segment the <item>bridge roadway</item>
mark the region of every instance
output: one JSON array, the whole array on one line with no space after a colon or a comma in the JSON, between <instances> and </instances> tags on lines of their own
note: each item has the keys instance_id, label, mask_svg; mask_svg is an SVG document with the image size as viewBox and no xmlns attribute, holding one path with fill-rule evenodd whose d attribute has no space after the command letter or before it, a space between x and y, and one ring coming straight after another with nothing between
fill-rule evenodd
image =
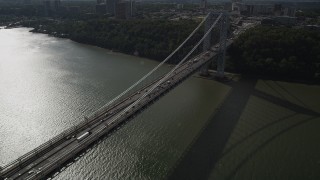
<instances>
[{"instance_id":1,"label":"bridge roadway","mask_svg":"<svg viewBox=\"0 0 320 180\"><path fill-rule=\"evenodd\" d=\"M209 51L202 53L186 62L174 71L174 73L166 79L155 89L147 96L140 101L137 105L127 112L116 121L112 122L110 120L120 112L142 96L156 81L150 84L139 91L134 93L129 97L121 102L112 106L96 117L92 120L88 120L88 123L71 136L68 136L51 145L50 147L36 153L26 160L17 164L8 167L1 170L0 174L3 179L40 179L45 177L63 165L69 160L75 157L79 153L86 149L90 145L97 141L102 136L107 134L121 123L131 118L165 94L199 69L205 64L210 62L218 53L218 48L213 46ZM87 132L91 134L79 142L76 138ZM232 40L227 40L227 48L232 42Z\"/></svg>"}]
</instances>

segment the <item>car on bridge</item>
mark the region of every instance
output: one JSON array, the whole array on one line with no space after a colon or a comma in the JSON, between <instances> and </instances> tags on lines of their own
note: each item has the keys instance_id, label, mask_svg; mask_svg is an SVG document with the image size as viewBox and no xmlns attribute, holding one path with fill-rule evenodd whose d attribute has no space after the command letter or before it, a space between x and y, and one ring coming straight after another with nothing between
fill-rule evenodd
<instances>
[{"instance_id":1,"label":"car on bridge","mask_svg":"<svg viewBox=\"0 0 320 180\"><path fill-rule=\"evenodd\" d=\"M210 51L217 52L219 51L219 47L220 47L218 44L216 45L210 49L212 50Z\"/></svg>"},{"instance_id":2,"label":"car on bridge","mask_svg":"<svg viewBox=\"0 0 320 180\"><path fill-rule=\"evenodd\" d=\"M209 57L210 56L210 52L206 52L204 55L204 56Z\"/></svg>"},{"instance_id":3,"label":"car on bridge","mask_svg":"<svg viewBox=\"0 0 320 180\"><path fill-rule=\"evenodd\" d=\"M76 138L79 143L81 141L90 135L92 133L88 131L84 133L83 134Z\"/></svg>"}]
</instances>

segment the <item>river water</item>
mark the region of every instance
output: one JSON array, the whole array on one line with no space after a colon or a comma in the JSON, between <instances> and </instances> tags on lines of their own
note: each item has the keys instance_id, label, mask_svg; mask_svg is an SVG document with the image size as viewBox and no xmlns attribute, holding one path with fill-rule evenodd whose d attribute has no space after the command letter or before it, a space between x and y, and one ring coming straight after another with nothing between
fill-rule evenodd
<instances>
[{"instance_id":1,"label":"river water","mask_svg":"<svg viewBox=\"0 0 320 180\"><path fill-rule=\"evenodd\" d=\"M43 34L30 33L28 28L19 28L15 29L0 29L0 167L24 154L82 120L84 115L88 115L106 103L138 79L156 65L155 61L112 52L96 47L81 44L65 39L54 38ZM204 126L216 108L222 101L230 88L217 82L191 77L134 119L129 122L96 145L71 165L55 176L55 179L163 179L178 162L181 157Z\"/></svg>"}]
</instances>

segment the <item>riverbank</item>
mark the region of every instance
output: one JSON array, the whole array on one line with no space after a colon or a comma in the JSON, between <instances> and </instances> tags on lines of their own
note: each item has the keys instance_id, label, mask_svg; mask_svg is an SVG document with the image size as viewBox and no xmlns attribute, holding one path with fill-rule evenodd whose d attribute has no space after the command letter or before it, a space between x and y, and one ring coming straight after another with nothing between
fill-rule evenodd
<instances>
[{"instance_id":1,"label":"riverbank","mask_svg":"<svg viewBox=\"0 0 320 180\"><path fill-rule=\"evenodd\" d=\"M1 58L0 85L7 88L0 88L0 106L2 110L0 117L0 134L3 138L0 145L0 167L29 151L82 120L84 115L88 115L105 104L135 82L159 63L132 56L111 53L104 49L77 43L65 39L55 38L42 34L31 33L25 28L0 30ZM166 179L167 172L181 156L185 149L204 126L211 114L222 101L230 89L221 83L191 77L158 101L141 114L92 148L92 150L82 155L70 166L57 175L55 179L98 179L102 177L106 179L152 179L156 176L160 179Z\"/></svg>"},{"instance_id":2,"label":"riverbank","mask_svg":"<svg viewBox=\"0 0 320 180\"><path fill-rule=\"evenodd\" d=\"M68 40L55 38L40 34L33 34L24 29L12 29L5 31L1 31L2 55L0 62L4 68L0 77L0 83L4 88L0 88L1 104L3 111L0 115L0 135L4 138L0 145L1 166L25 153L83 119L83 115L89 114L103 105L154 67L158 63L136 57L124 55L118 56L103 49L76 43ZM211 142L209 137L201 135L206 129L206 123L212 123L215 109L221 104L230 91L237 90L230 84L226 84L200 79L190 78L160 100L143 113L104 140L58 175L56 179L98 179L102 177L109 179L152 179L156 177L166 180L168 172L187 151L193 144L195 137L202 137L200 141ZM273 179L295 179L295 177L314 179L319 176L318 163L320 150L318 140L319 120L314 115L291 104L288 109L281 106L289 104L282 102L277 104L279 98L317 111L320 107L319 94L320 90L318 86L258 80L254 89L265 93L258 93L259 97L250 96L247 104L230 137L225 149L219 157L219 161L215 161L215 170L209 175L213 179L252 179L266 178L270 180L270 175L276 174ZM197 172L201 171L201 167L194 167ZM292 174L291 178L285 178L286 174ZM267 94L278 97L271 99ZM207 173L210 167L204 167ZM7 44L6 38L12 39ZM237 106L237 102L229 105ZM262 98L268 96L268 101ZM295 116L297 109L299 115ZM229 134L225 131L222 135ZM206 163L210 166L213 162ZM294 176L298 174L305 176Z\"/></svg>"},{"instance_id":3,"label":"riverbank","mask_svg":"<svg viewBox=\"0 0 320 180\"><path fill-rule=\"evenodd\" d=\"M24 17L20 19L16 17L9 17L3 22L7 22L7 27L11 28L23 26L33 28L30 32L46 34L52 36L62 38L67 38L80 43L92 45L118 52L161 61L167 57L189 34L198 23L191 20L184 20L175 22L160 20L136 20L126 21L102 18L83 20L63 19L41 18L30 18ZM292 37L286 36L282 38L281 42L277 43L278 48L269 47L268 45L278 41L274 40L269 42L268 38L264 38L268 33L273 36L277 32L287 32L288 28L258 27L250 32L255 34L254 38L245 33L244 35L239 37L227 52L227 57L226 70L232 72L243 74L256 78L269 79L318 84L320 83L320 71L318 51L314 50L312 54L304 58L304 54L309 54L304 47L303 54L298 51L292 51L292 49L297 49L297 41L306 41L310 49L316 46L315 40L309 41L310 38L303 38L302 35L306 35L306 37L319 37L313 31L299 30L290 30ZM194 38L172 58L171 64L176 64L175 59L180 59L193 47L193 43L202 36L203 32L195 33ZM268 44L258 48L252 44ZM294 47L288 50L287 45ZM251 52L250 56L244 55ZM217 69L213 65L211 69ZM278 49L282 49L281 54ZM256 51L262 52L257 54ZM294 38L299 39L293 41ZM198 52L202 51L198 48Z\"/></svg>"},{"instance_id":4,"label":"riverbank","mask_svg":"<svg viewBox=\"0 0 320 180\"><path fill-rule=\"evenodd\" d=\"M48 34L52 36L71 39L76 42L93 45L127 54L135 55L161 61L171 53L193 30L197 26L198 22L191 20L172 21L148 19L133 19L128 21L104 18L88 19L84 20L80 19L71 19L31 18L18 21L14 23L9 22L12 25L7 27L21 26L33 28L32 32ZM203 32L199 31L194 38L190 40L174 59L179 59L189 51L193 46L193 42L201 36Z\"/></svg>"},{"instance_id":5,"label":"riverbank","mask_svg":"<svg viewBox=\"0 0 320 180\"><path fill-rule=\"evenodd\" d=\"M306 81L313 80L320 80L320 31L300 28L295 28L261 25L254 28L249 29L238 38L237 38L229 49L229 63L233 64L234 71L244 74L255 76L277 79L300 80Z\"/></svg>"}]
</instances>

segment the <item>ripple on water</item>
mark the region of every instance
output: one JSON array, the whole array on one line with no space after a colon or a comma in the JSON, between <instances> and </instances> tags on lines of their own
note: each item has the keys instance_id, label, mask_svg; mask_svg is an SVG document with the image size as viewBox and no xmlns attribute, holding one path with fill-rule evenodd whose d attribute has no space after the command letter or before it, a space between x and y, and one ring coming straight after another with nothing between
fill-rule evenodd
<instances>
[{"instance_id":1,"label":"ripple on water","mask_svg":"<svg viewBox=\"0 0 320 180\"><path fill-rule=\"evenodd\" d=\"M5 87L0 89L0 107L2 111L0 115L0 136L5 138L0 138L0 166L5 164L36 147L71 126L78 123L82 118L97 109L114 97L155 66L157 62L141 58L114 53L100 48L84 45L67 40L51 37L41 34L32 34L25 28L18 29L0 30L0 37L0 47L7 47L0 50L0 87ZM227 93L229 88L216 82L193 78L189 79L142 113L105 139L82 157L55 177L57 179L163 179L179 159L181 155L199 132L211 114ZM11 49L19 49L25 55L23 56ZM6 45L2 42L11 42Z\"/></svg>"}]
</instances>

